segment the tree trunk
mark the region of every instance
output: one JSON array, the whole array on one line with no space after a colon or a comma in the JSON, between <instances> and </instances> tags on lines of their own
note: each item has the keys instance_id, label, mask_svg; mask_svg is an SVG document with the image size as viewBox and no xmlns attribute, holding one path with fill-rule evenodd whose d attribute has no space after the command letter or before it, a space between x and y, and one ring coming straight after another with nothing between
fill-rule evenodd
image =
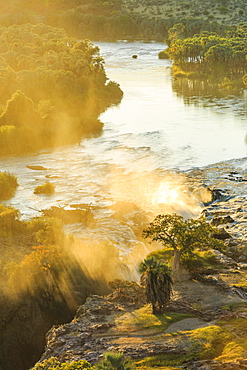
<instances>
[{"instance_id":1,"label":"tree trunk","mask_svg":"<svg viewBox=\"0 0 247 370\"><path fill-rule=\"evenodd\" d=\"M180 280L181 278L182 270L181 261L181 257L182 251L177 249L174 249L174 256L172 266L172 276L174 281Z\"/></svg>"}]
</instances>

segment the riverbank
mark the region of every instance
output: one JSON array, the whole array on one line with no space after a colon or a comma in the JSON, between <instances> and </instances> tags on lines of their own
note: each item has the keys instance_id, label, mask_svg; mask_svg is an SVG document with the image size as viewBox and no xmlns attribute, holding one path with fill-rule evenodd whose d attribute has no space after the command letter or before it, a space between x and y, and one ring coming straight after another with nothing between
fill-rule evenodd
<instances>
[{"instance_id":1,"label":"riverbank","mask_svg":"<svg viewBox=\"0 0 247 370\"><path fill-rule=\"evenodd\" d=\"M103 64L104 62L97 47L87 40L78 42L67 35L64 29L52 27L42 24L35 25L29 24L24 24L7 27L1 27L0 32L0 41L6 46L2 56L4 65L1 76L2 82L0 89L0 156L7 156L22 155L38 151L45 148L55 148L61 146L80 142L81 138L99 134L102 130L103 125L97 117L110 106L118 104L121 100L123 93L118 84L112 81L108 81ZM19 46L13 49L13 42Z\"/></svg>"}]
</instances>

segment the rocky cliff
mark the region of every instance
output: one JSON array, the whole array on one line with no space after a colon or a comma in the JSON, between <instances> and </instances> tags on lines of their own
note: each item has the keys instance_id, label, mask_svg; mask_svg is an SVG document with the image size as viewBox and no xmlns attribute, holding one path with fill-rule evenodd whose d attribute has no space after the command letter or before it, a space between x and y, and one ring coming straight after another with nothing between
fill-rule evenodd
<instances>
[{"instance_id":1,"label":"rocky cliff","mask_svg":"<svg viewBox=\"0 0 247 370\"><path fill-rule=\"evenodd\" d=\"M89 297L84 305L80 306L74 318L70 323L53 327L47 334L47 343L45 351L40 361L53 356L58 358L62 362L85 359L92 364L99 360L106 351L120 351L139 361L149 356L164 355L179 356L183 355L188 358L193 354L193 360L188 360L179 368L190 369L247 369L247 361L240 356L232 361L225 357L221 349L221 354L216 361L212 361L210 357L202 360L200 354L204 351L205 341L201 339L199 344L195 337L198 329L207 330L225 331L227 324L234 333L234 320L246 320L247 316L246 310L247 296L245 289L245 284L241 287L240 281L246 280L247 260L246 221L247 217L246 210L247 201L245 195L247 180L244 171L237 173L225 166L218 175L214 173L214 182L211 181L214 169L208 168L204 172L197 170L191 171L188 175L188 180L195 189L195 185L210 187L214 198L212 203L205 205L204 214L213 224L221 228L221 237L227 244L226 255L215 250L215 255L218 262L223 268L219 271L210 271L206 274L181 282L174 284L174 292L173 299L167 307L167 313L178 313L190 316L181 318L175 322L161 327L159 323L154 325L152 317L148 307L145 303L143 292L137 282L134 291L116 291L112 294L105 297L93 295ZM239 331L238 336L243 343L246 339L246 333L244 329ZM217 348L216 344L211 341L208 345ZM218 322L229 323L221 326ZM144 316L149 318L146 322Z\"/></svg>"}]
</instances>

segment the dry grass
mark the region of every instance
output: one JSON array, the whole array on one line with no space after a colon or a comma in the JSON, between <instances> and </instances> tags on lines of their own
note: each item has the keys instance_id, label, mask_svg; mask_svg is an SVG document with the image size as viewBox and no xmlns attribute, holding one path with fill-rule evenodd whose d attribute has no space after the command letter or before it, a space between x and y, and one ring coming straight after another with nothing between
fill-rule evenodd
<instances>
[{"instance_id":1,"label":"dry grass","mask_svg":"<svg viewBox=\"0 0 247 370\"><path fill-rule=\"evenodd\" d=\"M170 313L167 312L161 315L153 315L152 310L150 305L146 305L141 308L132 312L124 314L115 320L116 326L113 330L114 332L131 335L132 334L134 335L138 333L142 335L153 335L161 333L165 331L171 324L186 318L192 317L192 315L179 313L174 312Z\"/></svg>"},{"instance_id":2,"label":"dry grass","mask_svg":"<svg viewBox=\"0 0 247 370\"><path fill-rule=\"evenodd\" d=\"M231 270L227 273L222 273L221 272L220 277L223 281L231 286L235 286L240 287L244 289L247 289L247 271L242 269L243 270L238 269L240 270Z\"/></svg>"}]
</instances>

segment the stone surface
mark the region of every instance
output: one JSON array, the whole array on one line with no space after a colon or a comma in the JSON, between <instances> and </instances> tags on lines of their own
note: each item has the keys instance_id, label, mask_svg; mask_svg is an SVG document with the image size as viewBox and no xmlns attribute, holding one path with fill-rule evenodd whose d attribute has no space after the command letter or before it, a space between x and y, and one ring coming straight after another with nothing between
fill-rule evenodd
<instances>
[{"instance_id":1,"label":"stone surface","mask_svg":"<svg viewBox=\"0 0 247 370\"><path fill-rule=\"evenodd\" d=\"M215 324L215 321L213 321L205 322L205 321L198 318L188 318L179 321L175 323L170 325L166 330L165 333L172 333L182 331L188 331L213 325Z\"/></svg>"},{"instance_id":2,"label":"stone surface","mask_svg":"<svg viewBox=\"0 0 247 370\"><path fill-rule=\"evenodd\" d=\"M200 282L192 281L174 283L174 295L173 299L166 307L167 312L173 311L192 314L197 316L182 320L170 325L165 332L155 334L131 331L121 331L117 325L117 319L122 315L133 312L138 307L134 301L130 303L128 299L124 301L123 296L118 297L115 293L105 297L95 295L89 296L84 305L80 306L75 317L72 322L59 326L55 326L47 333L47 344L45 352L40 361L50 357L57 357L61 362L85 359L91 363L94 363L100 359L106 351L120 351L136 360L147 356L163 354L181 354L193 350L194 345L189 333L193 329L214 325L216 319L222 316L224 312L220 307L225 304L244 301L233 291L227 290L224 284L210 284L206 285ZM195 304L200 305L203 309L200 311L193 308ZM166 335L170 333L176 333L175 337ZM181 331L182 338L178 335Z\"/></svg>"}]
</instances>

